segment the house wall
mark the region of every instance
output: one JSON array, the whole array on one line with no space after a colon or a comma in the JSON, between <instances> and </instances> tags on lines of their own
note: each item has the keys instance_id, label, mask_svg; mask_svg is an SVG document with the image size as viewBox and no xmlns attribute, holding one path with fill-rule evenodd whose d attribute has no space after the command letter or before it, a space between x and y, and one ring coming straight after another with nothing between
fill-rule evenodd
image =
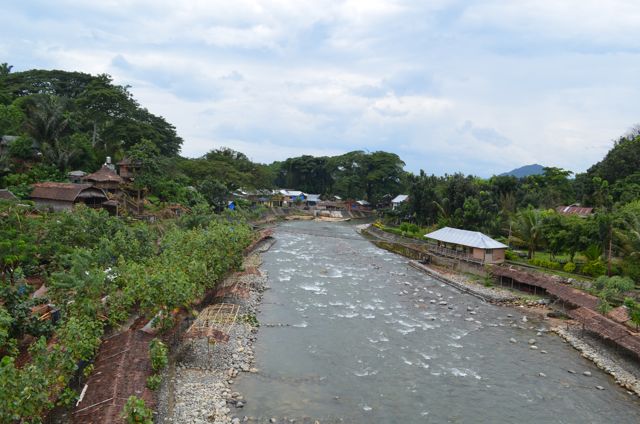
<instances>
[{"instance_id":1,"label":"house wall","mask_svg":"<svg viewBox=\"0 0 640 424\"><path fill-rule=\"evenodd\" d=\"M493 252L493 263L500 263L504 262L505 258L505 250L507 249L494 249Z\"/></svg>"},{"instance_id":2,"label":"house wall","mask_svg":"<svg viewBox=\"0 0 640 424\"><path fill-rule=\"evenodd\" d=\"M473 250L472 254L473 258L484 261L485 259L485 249L477 248L474 247Z\"/></svg>"},{"instance_id":3,"label":"house wall","mask_svg":"<svg viewBox=\"0 0 640 424\"><path fill-rule=\"evenodd\" d=\"M71 211L73 208L73 202L61 201L62 200L40 199L34 198L36 199L32 199L35 203L37 208L45 210L51 209L55 211Z\"/></svg>"}]
</instances>

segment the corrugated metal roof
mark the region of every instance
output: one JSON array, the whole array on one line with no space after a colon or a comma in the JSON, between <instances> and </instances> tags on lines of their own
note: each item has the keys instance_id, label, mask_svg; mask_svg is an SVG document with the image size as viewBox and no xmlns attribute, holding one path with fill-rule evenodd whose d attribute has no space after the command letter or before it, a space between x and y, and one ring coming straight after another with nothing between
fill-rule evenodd
<instances>
[{"instance_id":1,"label":"corrugated metal roof","mask_svg":"<svg viewBox=\"0 0 640 424\"><path fill-rule=\"evenodd\" d=\"M567 215L590 216L593 212L593 208L589 207L583 207L575 205L568 206L558 206L556 209L557 212L561 214Z\"/></svg>"},{"instance_id":2,"label":"corrugated metal roof","mask_svg":"<svg viewBox=\"0 0 640 424\"><path fill-rule=\"evenodd\" d=\"M89 181L102 182L112 182L119 183L123 182L122 178L114 171L105 165L103 165L99 170L91 174L84 176L83 180Z\"/></svg>"},{"instance_id":3,"label":"corrugated metal roof","mask_svg":"<svg viewBox=\"0 0 640 424\"><path fill-rule=\"evenodd\" d=\"M59 200L71 202L75 201L78 196L83 192L88 191L94 195L90 197L107 197L102 190L96 188L89 184L58 183L56 182L44 182L42 183L37 183L33 185L33 190L30 197L36 199L40 199Z\"/></svg>"},{"instance_id":4,"label":"corrugated metal roof","mask_svg":"<svg viewBox=\"0 0 640 424\"><path fill-rule=\"evenodd\" d=\"M409 196L404 194L399 194L401 195L398 195L394 198L393 198L391 202L394 203L401 203L407 200Z\"/></svg>"},{"instance_id":5,"label":"corrugated metal roof","mask_svg":"<svg viewBox=\"0 0 640 424\"><path fill-rule=\"evenodd\" d=\"M296 190L281 189L280 192L283 195L287 196L298 197L304 194L303 192Z\"/></svg>"},{"instance_id":6,"label":"corrugated metal roof","mask_svg":"<svg viewBox=\"0 0 640 424\"><path fill-rule=\"evenodd\" d=\"M314 202L319 202L320 200L320 195L318 194L307 194L307 201Z\"/></svg>"},{"instance_id":7,"label":"corrugated metal roof","mask_svg":"<svg viewBox=\"0 0 640 424\"><path fill-rule=\"evenodd\" d=\"M441 229L425 235L426 238L459 245L487 249L492 249L507 248L507 246L479 232L457 229L455 228L445 227Z\"/></svg>"}]
</instances>

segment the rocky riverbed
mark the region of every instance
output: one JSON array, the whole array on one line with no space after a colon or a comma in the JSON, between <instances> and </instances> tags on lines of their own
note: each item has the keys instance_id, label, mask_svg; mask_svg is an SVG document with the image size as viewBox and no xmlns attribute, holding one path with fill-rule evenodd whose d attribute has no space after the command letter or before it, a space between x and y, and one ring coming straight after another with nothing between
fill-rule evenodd
<instances>
[{"instance_id":1,"label":"rocky riverbed","mask_svg":"<svg viewBox=\"0 0 640 424\"><path fill-rule=\"evenodd\" d=\"M263 245L244 260L243 267L244 271L230 275L224 285L240 284L243 289L240 295L232 295L222 300L226 303L233 303L239 306L238 318L230 328L228 342L210 343L205 339L185 340L179 345L172 361L165 374L159 396L157 423L213 423L220 424L241 422L241 412L245 401L240 393L233 391L231 386L238 374L243 372L254 373L258 371L253 365L254 360L253 345L256 338L257 324L255 317L263 292L267 287L267 278L258 268L261 263L260 254L270 245Z\"/></svg>"}]
</instances>

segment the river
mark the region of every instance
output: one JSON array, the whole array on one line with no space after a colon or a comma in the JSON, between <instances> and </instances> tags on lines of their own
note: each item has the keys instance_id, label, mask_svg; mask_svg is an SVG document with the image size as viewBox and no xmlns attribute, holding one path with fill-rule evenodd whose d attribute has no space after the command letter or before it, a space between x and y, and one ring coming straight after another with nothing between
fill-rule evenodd
<instances>
[{"instance_id":1,"label":"river","mask_svg":"<svg viewBox=\"0 0 640 424\"><path fill-rule=\"evenodd\" d=\"M354 423L640 423L640 402L558 337L548 331L548 323L524 315L522 310L488 304L445 285L408 266L407 259L377 248L356 233L351 223L288 222L279 226L274 234L278 242L264 256L263 271L268 272L271 289L266 292L258 319L261 325L255 347L257 373L238 376L234 389L243 394L248 403L237 414L256 417L259 422L271 418ZM535 339L536 350L530 348L530 339Z\"/></svg>"}]
</instances>

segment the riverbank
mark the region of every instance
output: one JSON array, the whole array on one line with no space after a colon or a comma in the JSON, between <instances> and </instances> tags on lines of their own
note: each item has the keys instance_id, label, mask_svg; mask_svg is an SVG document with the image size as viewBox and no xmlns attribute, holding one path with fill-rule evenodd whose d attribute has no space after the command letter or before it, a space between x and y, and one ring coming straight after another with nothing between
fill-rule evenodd
<instances>
[{"instance_id":1,"label":"riverbank","mask_svg":"<svg viewBox=\"0 0 640 424\"><path fill-rule=\"evenodd\" d=\"M505 306L518 307L518 309L524 309L527 313L548 321L553 331L598 367L613 377L618 384L640 397L640 365L636 359L618 353L615 347L608 344L603 340L597 337L581 331L579 323L571 320L566 321L548 316L554 310L547 306L548 302L531 300L524 294L520 295L512 291L495 287L485 287L462 273L432 265L427 265L415 260L410 260L409 264L430 276L455 288L460 291L474 296L485 301ZM367 226L358 226L358 231L366 231ZM375 233L367 232L368 236L379 238Z\"/></svg>"},{"instance_id":2,"label":"riverbank","mask_svg":"<svg viewBox=\"0 0 640 424\"><path fill-rule=\"evenodd\" d=\"M228 341L211 343L206 338L182 339L176 347L168 368L165 372L162 386L158 395L158 403L156 423L213 423L220 424L239 423L240 419L234 414L244 406L244 398L230 387L240 372L258 372L253 366L254 359L253 346L258 328L256 316L263 292L268 288L267 277L259 269L262 262L261 254L270 248L274 241L262 241L243 261L242 271L230 275L220 286L236 289L225 291L225 296L217 299L217 303L226 303L238 306L237 318L228 328Z\"/></svg>"},{"instance_id":3,"label":"riverbank","mask_svg":"<svg viewBox=\"0 0 640 424\"><path fill-rule=\"evenodd\" d=\"M638 396L640 396L640 366L636 361L606 345L603 341L589 335L583 333L579 325L572 322L568 322L551 328L551 331L557 334L574 348L580 352L583 357L593 362L596 366L610 375L615 379L616 383Z\"/></svg>"}]
</instances>

